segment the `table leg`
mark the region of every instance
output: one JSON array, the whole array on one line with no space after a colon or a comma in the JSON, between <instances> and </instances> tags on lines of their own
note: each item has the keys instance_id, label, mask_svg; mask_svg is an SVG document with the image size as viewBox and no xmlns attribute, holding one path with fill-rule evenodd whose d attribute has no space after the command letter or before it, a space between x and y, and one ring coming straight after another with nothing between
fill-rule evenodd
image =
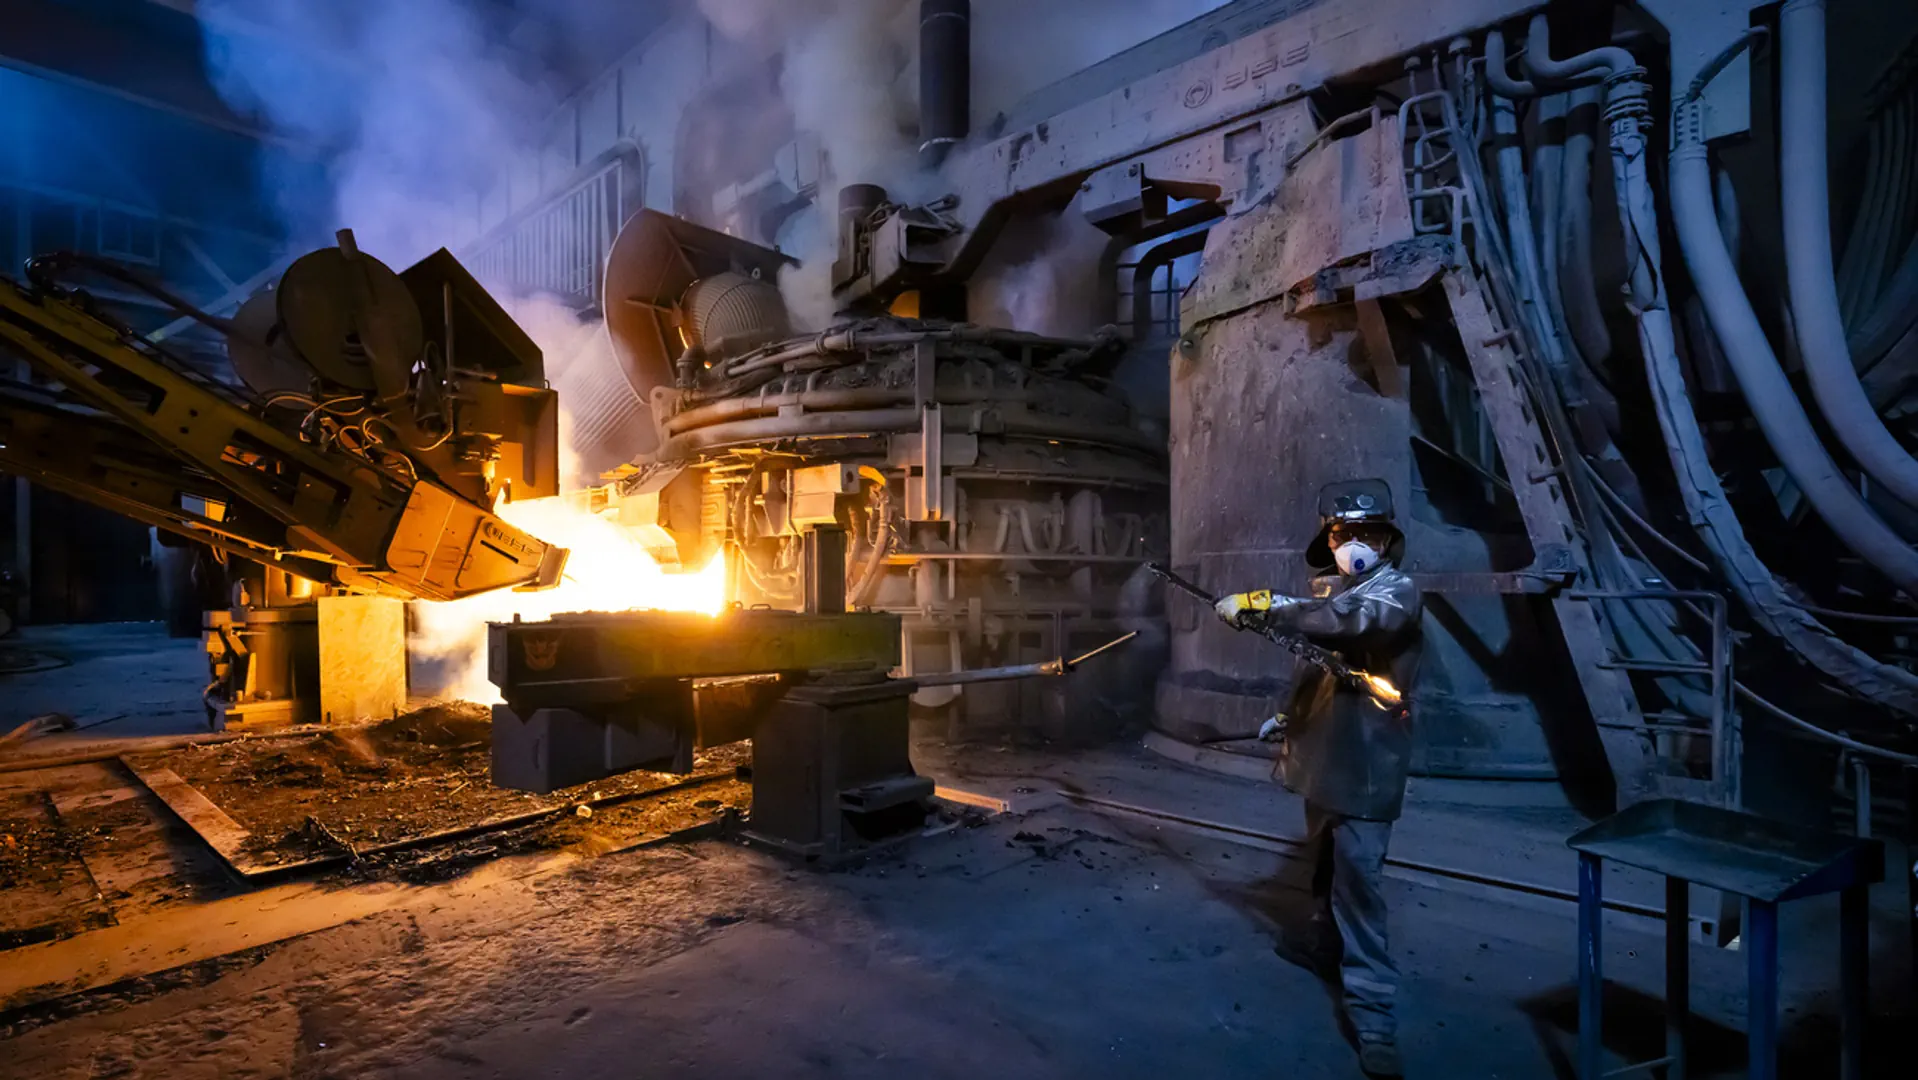
<instances>
[{"instance_id":1,"label":"table leg","mask_svg":"<svg viewBox=\"0 0 1918 1080\"><path fill-rule=\"evenodd\" d=\"M1578 1064L1580 1080L1599 1080L1603 1076L1601 931L1602 909L1602 860L1596 856L1581 851L1579 857L1578 960L1579 1010L1578 1035Z\"/></svg>"},{"instance_id":2,"label":"table leg","mask_svg":"<svg viewBox=\"0 0 1918 1080\"><path fill-rule=\"evenodd\" d=\"M1844 889L1840 894L1841 1004L1841 1080L1864 1080L1864 1030L1869 1021L1869 975L1868 971L1869 885L1857 884Z\"/></svg>"},{"instance_id":3,"label":"table leg","mask_svg":"<svg viewBox=\"0 0 1918 1080\"><path fill-rule=\"evenodd\" d=\"M1666 1054L1671 1059L1665 1074L1667 1080L1686 1080L1685 1028L1689 1012L1689 880L1668 876L1665 884Z\"/></svg>"},{"instance_id":4,"label":"table leg","mask_svg":"<svg viewBox=\"0 0 1918 1080\"><path fill-rule=\"evenodd\" d=\"M1777 907L1774 903L1751 898L1743 942L1748 962L1748 1080L1777 1080L1778 975Z\"/></svg>"},{"instance_id":5,"label":"table leg","mask_svg":"<svg viewBox=\"0 0 1918 1080\"><path fill-rule=\"evenodd\" d=\"M1907 810L1907 821L1904 836L1904 861L1901 869L1906 891L1905 910L1908 921L1908 985L1918 986L1918 808L1918 780L1918 765L1908 765L1903 768L1904 800Z\"/></svg>"}]
</instances>

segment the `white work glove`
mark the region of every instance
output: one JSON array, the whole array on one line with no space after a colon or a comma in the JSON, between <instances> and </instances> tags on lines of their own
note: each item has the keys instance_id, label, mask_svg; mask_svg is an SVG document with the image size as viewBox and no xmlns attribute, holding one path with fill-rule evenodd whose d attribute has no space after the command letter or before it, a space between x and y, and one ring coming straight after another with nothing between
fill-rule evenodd
<instances>
[{"instance_id":1,"label":"white work glove","mask_svg":"<svg viewBox=\"0 0 1918 1080\"><path fill-rule=\"evenodd\" d=\"M1285 737L1287 726L1287 717L1281 713L1265 720L1260 727L1258 734L1259 739L1266 742L1275 742L1280 741Z\"/></svg>"},{"instance_id":2,"label":"white work glove","mask_svg":"<svg viewBox=\"0 0 1918 1080\"><path fill-rule=\"evenodd\" d=\"M1245 594L1234 594L1221 597L1216 602L1213 609L1220 619L1230 625L1236 625L1241 614L1250 609Z\"/></svg>"},{"instance_id":3,"label":"white work glove","mask_svg":"<svg viewBox=\"0 0 1918 1080\"><path fill-rule=\"evenodd\" d=\"M1261 590L1223 596L1215 602L1214 609L1216 614L1229 625L1236 627L1241 626L1240 619L1247 613L1260 612L1269 609L1273 602L1272 593Z\"/></svg>"}]
</instances>

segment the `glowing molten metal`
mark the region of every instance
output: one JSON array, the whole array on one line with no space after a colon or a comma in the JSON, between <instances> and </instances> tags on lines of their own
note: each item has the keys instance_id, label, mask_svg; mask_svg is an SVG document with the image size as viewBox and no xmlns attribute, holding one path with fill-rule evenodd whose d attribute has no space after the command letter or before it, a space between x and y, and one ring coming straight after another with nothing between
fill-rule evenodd
<instances>
[{"instance_id":1,"label":"glowing molten metal","mask_svg":"<svg viewBox=\"0 0 1918 1080\"><path fill-rule=\"evenodd\" d=\"M494 704L503 700L486 676L486 623L513 619L538 620L565 613L593 611L610 612L646 609L718 613L726 606L724 560L716 556L701 570L669 574L619 525L562 496L505 503L496 510L503 519L533 536L571 551L559 586L531 593L501 590L445 603L423 602L417 605L417 634L411 646L416 658L441 670L432 681L443 687L443 695Z\"/></svg>"}]
</instances>

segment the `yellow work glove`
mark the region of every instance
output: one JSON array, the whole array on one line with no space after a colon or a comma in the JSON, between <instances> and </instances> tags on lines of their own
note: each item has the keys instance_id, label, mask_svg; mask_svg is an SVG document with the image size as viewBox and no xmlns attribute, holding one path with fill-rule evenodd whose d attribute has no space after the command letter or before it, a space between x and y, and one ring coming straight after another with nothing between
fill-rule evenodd
<instances>
[{"instance_id":1,"label":"yellow work glove","mask_svg":"<svg viewBox=\"0 0 1918 1080\"><path fill-rule=\"evenodd\" d=\"M1267 590L1256 591L1234 594L1222 597L1214 605L1215 612L1224 622L1235 627L1240 626L1242 617L1248 613L1269 611L1272 603L1271 593Z\"/></svg>"}]
</instances>

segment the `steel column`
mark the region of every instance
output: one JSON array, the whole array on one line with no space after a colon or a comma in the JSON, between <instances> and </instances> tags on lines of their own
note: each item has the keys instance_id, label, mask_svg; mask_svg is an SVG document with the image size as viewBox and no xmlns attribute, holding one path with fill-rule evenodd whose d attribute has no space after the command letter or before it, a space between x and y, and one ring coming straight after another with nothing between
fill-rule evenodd
<instances>
[{"instance_id":1,"label":"steel column","mask_svg":"<svg viewBox=\"0 0 1918 1080\"><path fill-rule=\"evenodd\" d=\"M1868 884L1855 884L1840 892L1841 1080L1864 1080L1865 1029L1869 1021L1869 960L1868 941L1869 899Z\"/></svg>"},{"instance_id":2,"label":"steel column","mask_svg":"<svg viewBox=\"0 0 1918 1080\"><path fill-rule=\"evenodd\" d=\"M809 615L828 615L845 613L847 600L845 566L847 535L845 530L832 527L815 527L805 530L803 537L804 612Z\"/></svg>"},{"instance_id":3,"label":"steel column","mask_svg":"<svg viewBox=\"0 0 1918 1080\"><path fill-rule=\"evenodd\" d=\"M1578 964L1579 1007L1578 1012L1578 1059L1580 1080L1599 1080L1603 1077L1602 1002L1603 987L1601 950L1602 944L1602 861L1599 857L1581 852L1579 857Z\"/></svg>"},{"instance_id":4,"label":"steel column","mask_svg":"<svg viewBox=\"0 0 1918 1080\"><path fill-rule=\"evenodd\" d=\"M1908 923L1908 960L1907 975L1913 985L1918 985L1918 815L1912 814L1909 808L1918 807L1918 766L1903 767L1904 804L1908 809L1904 837L1904 860L1900 871L1905 884L1905 913Z\"/></svg>"},{"instance_id":5,"label":"steel column","mask_svg":"<svg viewBox=\"0 0 1918 1080\"><path fill-rule=\"evenodd\" d=\"M1687 879L1668 876L1665 881L1666 1055L1669 1060L1665 1080L1686 1080L1687 1072L1685 1041L1685 1029L1689 1014L1689 969L1690 951L1689 918L1689 883Z\"/></svg>"},{"instance_id":6,"label":"steel column","mask_svg":"<svg viewBox=\"0 0 1918 1080\"><path fill-rule=\"evenodd\" d=\"M1748 1080L1777 1080L1778 1004L1778 974L1777 903L1750 898L1743 943L1747 955L1748 977L1747 1006Z\"/></svg>"}]
</instances>

